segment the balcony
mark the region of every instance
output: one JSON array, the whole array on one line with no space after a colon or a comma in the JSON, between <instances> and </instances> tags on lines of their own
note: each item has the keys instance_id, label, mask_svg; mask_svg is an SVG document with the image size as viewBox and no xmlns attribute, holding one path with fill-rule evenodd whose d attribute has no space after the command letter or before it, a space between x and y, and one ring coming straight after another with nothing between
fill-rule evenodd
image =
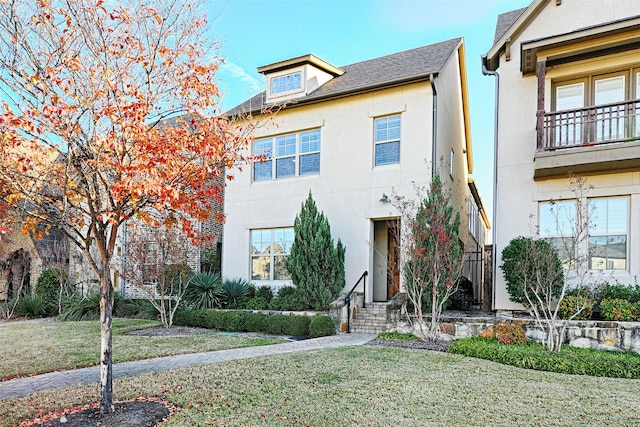
<instances>
[{"instance_id":1,"label":"balcony","mask_svg":"<svg viewBox=\"0 0 640 427\"><path fill-rule=\"evenodd\" d=\"M640 167L640 99L618 103L606 104L578 109L547 113L543 115L542 126L538 126L537 147L534 178L539 179L564 175L570 172L578 174L611 172Z\"/></svg>"}]
</instances>

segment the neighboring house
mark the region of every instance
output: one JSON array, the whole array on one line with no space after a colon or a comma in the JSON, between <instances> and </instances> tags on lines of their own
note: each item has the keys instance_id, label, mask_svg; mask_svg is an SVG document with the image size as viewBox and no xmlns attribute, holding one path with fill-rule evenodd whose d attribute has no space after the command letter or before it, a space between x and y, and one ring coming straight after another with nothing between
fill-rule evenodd
<instances>
[{"instance_id":1,"label":"neighboring house","mask_svg":"<svg viewBox=\"0 0 640 427\"><path fill-rule=\"evenodd\" d=\"M588 268L602 279L632 284L640 274L640 154L640 2L636 0L535 0L526 8L513 11L499 16L493 45L483 62L485 74L499 71L496 180L495 245L495 277L494 310L518 308L509 300L501 270L501 251L516 236L529 236L538 228L541 236L556 241L571 235L570 224L579 212L588 213L590 225L589 236L577 252L588 257ZM584 176L593 188L577 201L569 186L568 173ZM561 218L558 222L553 212L559 213Z\"/></svg>"},{"instance_id":2,"label":"neighboring house","mask_svg":"<svg viewBox=\"0 0 640 427\"><path fill-rule=\"evenodd\" d=\"M27 234L22 233L19 225L15 225L11 233L0 235L0 301L14 298L19 294L23 295L33 293L38 279L44 269L56 268L66 272L68 265L68 242L65 236L58 230L52 229L47 233L43 233L42 239L36 239Z\"/></svg>"},{"instance_id":3,"label":"neighboring house","mask_svg":"<svg viewBox=\"0 0 640 427\"><path fill-rule=\"evenodd\" d=\"M314 55L306 55L259 67L258 71L266 76L266 90L226 113L233 118L264 122L256 128L251 154L264 156L263 160L236 174L226 187L222 270L224 277L237 277L276 289L292 283L284 264L294 238L293 226L294 220L309 192L329 220L334 240L340 238L346 247L346 288L351 288L365 271L369 273L365 291L366 302L388 300L401 289L397 242L393 232L400 214L389 202L394 194L415 197L414 184L428 186L436 169L451 194L452 203L461 216L461 239L467 251L482 255L487 222L477 191L473 196L468 175L473 171L463 39L454 39L337 68ZM466 267L466 274L479 299L482 279L481 264Z\"/></svg>"}]
</instances>

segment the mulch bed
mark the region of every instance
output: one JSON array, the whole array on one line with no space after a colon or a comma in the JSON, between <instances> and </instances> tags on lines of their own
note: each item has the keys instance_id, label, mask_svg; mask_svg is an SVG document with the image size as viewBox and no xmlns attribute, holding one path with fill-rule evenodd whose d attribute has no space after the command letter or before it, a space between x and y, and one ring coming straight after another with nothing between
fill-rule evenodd
<instances>
[{"instance_id":1,"label":"mulch bed","mask_svg":"<svg viewBox=\"0 0 640 427\"><path fill-rule=\"evenodd\" d=\"M140 398L132 401L114 403L115 412L104 416L100 415L99 407L96 403L66 410L53 412L40 417L36 417L22 422L18 427L94 427L98 426L105 427L153 427L177 412L178 408L167 402L157 398L151 399Z\"/></svg>"}]
</instances>

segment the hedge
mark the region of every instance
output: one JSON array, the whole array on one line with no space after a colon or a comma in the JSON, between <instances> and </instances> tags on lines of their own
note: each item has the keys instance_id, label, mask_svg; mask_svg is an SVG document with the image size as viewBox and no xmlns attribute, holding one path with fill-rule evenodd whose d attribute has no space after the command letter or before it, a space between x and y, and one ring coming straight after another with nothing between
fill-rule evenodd
<instances>
[{"instance_id":1,"label":"hedge","mask_svg":"<svg viewBox=\"0 0 640 427\"><path fill-rule=\"evenodd\" d=\"M335 324L329 316L316 316L312 318L306 316L257 313L238 311L216 310L197 310L179 309L174 316L173 325L205 328L231 332L258 332L279 335L320 337L335 334Z\"/></svg>"},{"instance_id":2,"label":"hedge","mask_svg":"<svg viewBox=\"0 0 640 427\"><path fill-rule=\"evenodd\" d=\"M640 355L633 352L611 351L574 348L565 344L559 352L551 352L547 350L540 344L531 342L521 345L500 343L495 339L486 339L475 337L455 340L449 348L450 352L489 360L522 368L570 374L617 378L640 379Z\"/></svg>"}]
</instances>

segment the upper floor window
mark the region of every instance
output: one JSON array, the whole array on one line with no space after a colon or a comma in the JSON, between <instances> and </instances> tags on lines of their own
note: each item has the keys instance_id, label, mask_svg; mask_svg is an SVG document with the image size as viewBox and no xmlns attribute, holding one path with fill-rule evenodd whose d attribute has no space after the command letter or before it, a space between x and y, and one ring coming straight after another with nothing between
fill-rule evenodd
<instances>
[{"instance_id":1,"label":"upper floor window","mask_svg":"<svg viewBox=\"0 0 640 427\"><path fill-rule=\"evenodd\" d=\"M290 74L271 78L270 90L272 95L275 95L296 90L301 89L301 72L298 72Z\"/></svg>"},{"instance_id":2,"label":"upper floor window","mask_svg":"<svg viewBox=\"0 0 640 427\"><path fill-rule=\"evenodd\" d=\"M313 174L318 174L320 170L320 158L321 138L319 129L312 130L258 139L254 141L253 154L257 156L263 156L262 160L255 160L253 181L275 179Z\"/></svg>"},{"instance_id":3,"label":"upper floor window","mask_svg":"<svg viewBox=\"0 0 640 427\"><path fill-rule=\"evenodd\" d=\"M552 107L556 113L547 114L546 127L554 132L548 135L551 139L551 144L554 148L579 146L585 144L616 142L640 138L640 118L637 112L640 107L640 70L636 68L608 74L588 76L567 81L554 83Z\"/></svg>"},{"instance_id":4,"label":"upper floor window","mask_svg":"<svg viewBox=\"0 0 640 427\"><path fill-rule=\"evenodd\" d=\"M628 197L616 197L614 198L605 198L589 199L589 206L590 217L589 226L589 268L599 270L627 270L628 214Z\"/></svg>"},{"instance_id":5,"label":"upper floor window","mask_svg":"<svg viewBox=\"0 0 640 427\"><path fill-rule=\"evenodd\" d=\"M251 230L251 280L290 280L290 275L286 267L286 261L290 253L294 238L294 232L293 228L278 228L274 229L259 229Z\"/></svg>"},{"instance_id":6,"label":"upper floor window","mask_svg":"<svg viewBox=\"0 0 640 427\"><path fill-rule=\"evenodd\" d=\"M374 130L375 134L374 138L375 146L375 166L399 163L400 159L400 123L401 125L400 115L377 118L374 121Z\"/></svg>"}]
</instances>

